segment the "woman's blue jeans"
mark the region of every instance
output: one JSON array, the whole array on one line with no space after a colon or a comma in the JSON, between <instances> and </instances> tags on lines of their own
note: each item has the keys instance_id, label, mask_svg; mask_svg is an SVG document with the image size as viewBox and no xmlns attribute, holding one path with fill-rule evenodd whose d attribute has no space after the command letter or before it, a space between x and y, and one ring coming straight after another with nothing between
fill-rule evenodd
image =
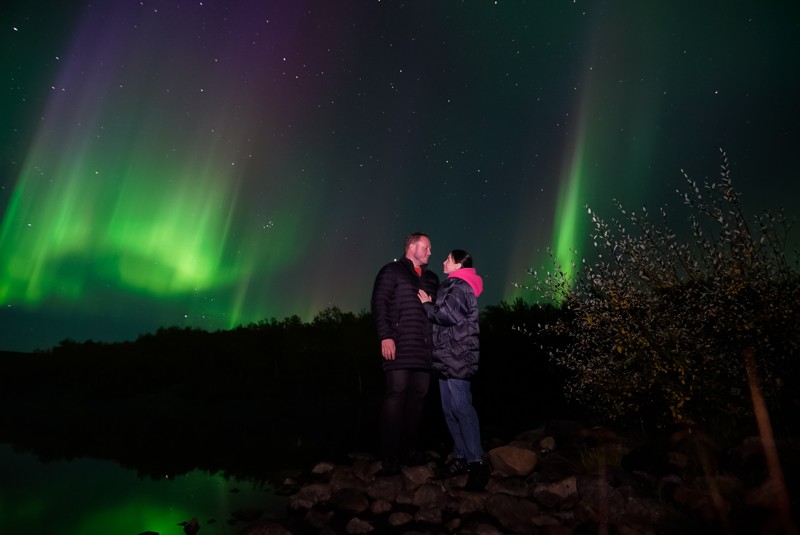
<instances>
[{"instance_id":1,"label":"woman's blue jeans","mask_svg":"<svg viewBox=\"0 0 800 535\"><path fill-rule=\"evenodd\" d=\"M481 444L478 415L472 404L471 385L470 381L457 379L440 379L439 384L441 396L441 403L446 423L454 442L453 456L465 459L469 462L481 461L484 453Z\"/></svg>"}]
</instances>

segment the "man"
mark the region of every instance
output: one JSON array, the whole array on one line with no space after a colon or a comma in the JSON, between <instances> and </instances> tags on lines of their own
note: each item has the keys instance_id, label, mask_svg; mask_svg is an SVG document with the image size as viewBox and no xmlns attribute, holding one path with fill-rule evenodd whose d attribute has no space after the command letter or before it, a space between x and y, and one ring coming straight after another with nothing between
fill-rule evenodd
<instances>
[{"instance_id":1,"label":"man","mask_svg":"<svg viewBox=\"0 0 800 535\"><path fill-rule=\"evenodd\" d=\"M399 472L400 464L419 464L421 457L417 451L419 430L425 399L430 382L430 373L432 358L432 327L418 297L419 289L435 296L439 283L438 276L425 268L432 251L429 237L422 233L414 233L406 238L404 246L404 257L383 266L376 276L371 301L372 312L381 346L386 383L380 426L383 468L381 473L388 475Z\"/></svg>"}]
</instances>

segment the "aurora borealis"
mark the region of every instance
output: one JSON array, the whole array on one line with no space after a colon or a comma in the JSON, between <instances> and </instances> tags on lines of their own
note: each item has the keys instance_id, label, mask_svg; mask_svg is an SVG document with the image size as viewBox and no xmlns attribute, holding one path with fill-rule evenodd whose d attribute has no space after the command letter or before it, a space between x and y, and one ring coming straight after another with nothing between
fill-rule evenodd
<instances>
[{"instance_id":1,"label":"aurora borealis","mask_svg":"<svg viewBox=\"0 0 800 535\"><path fill-rule=\"evenodd\" d=\"M681 168L700 181L717 173L720 147L731 159L734 181L752 210L783 208L792 216L800 212L794 155L800 139L799 110L800 5L790 2L461 1L423 2L288 0L262 1L68 1L44 5L13 0L2 7L2 113L0 157L0 351L51 347L63 339L127 340L162 326L186 325L217 329L296 314L307 319L329 305L356 312L367 308L374 275L382 264L401 254L404 235L419 229L431 235L435 270L450 248L472 251L486 284L483 306L514 298L527 268L546 262L544 251L584 250L588 225L584 204L611 217L613 198L631 206L680 205L674 191L683 184Z\"/></svg>"}]
</instances>

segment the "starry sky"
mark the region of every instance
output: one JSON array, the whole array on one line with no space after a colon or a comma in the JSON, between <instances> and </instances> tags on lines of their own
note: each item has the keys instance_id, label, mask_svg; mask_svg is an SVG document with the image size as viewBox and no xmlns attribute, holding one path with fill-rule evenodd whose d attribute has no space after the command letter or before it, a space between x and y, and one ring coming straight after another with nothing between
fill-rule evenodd
<instances>
[{"instance_id":1,"label":"starry sky","mask_svg":"<svg viewBox=\"0 0 800 535\"><path fill-rule=\"evenodd\" d=\"M614 216L613 199L633 208L682 205L674 190L683 186L682 168L698 182L718 176L721 148L730 159L734 182L752 213L783 208L792 216L800 212L795 152L800 144L800 3L787 1L755 1L491 0L392 1L382 0L115 0L36 3L9 0L0 10L0 350L27 351L51 347L63 340L127 341L163 326L193 326L213 330L297 314L306 321L330 305L353 313L368 310L373 278L381 265L401 255L404 236L418 230L431 236L435 271L451 248L470 250L485 281L482 307L516 299L528 268L547 265L547 248L586 250L589 225L585 204L607 218Z\"/></svg>"}]
</instances>

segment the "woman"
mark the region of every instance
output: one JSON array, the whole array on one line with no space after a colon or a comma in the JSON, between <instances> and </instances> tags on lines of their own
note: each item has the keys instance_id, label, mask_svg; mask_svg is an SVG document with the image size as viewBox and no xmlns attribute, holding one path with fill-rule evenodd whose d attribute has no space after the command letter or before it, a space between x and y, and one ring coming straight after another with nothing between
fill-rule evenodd
<instances>
[{"instance_id":1,"label":"woman","mask_svg":"<svg viewBox=\"0 0 800 535\"><path fill-rule=\"evenodd\" d=\"M477 370L479 358L479 315L477 300L483 289L482 279L476 272L470 255L466 251L457 249L449 253L443 264L443 270L447 277L438 290L435 303L424 290L419 290L419 296L428 317L433 323L433 370L439 377L441 403L447 425L454 442L453 450L445 469L446 478L468 472L469 476L464 488L468 490L483 490L488 480L488 468L483 459L484 454L481 443L478 416L472 404L471 385L470 380Z\"/></svg>"}]
</instances>

